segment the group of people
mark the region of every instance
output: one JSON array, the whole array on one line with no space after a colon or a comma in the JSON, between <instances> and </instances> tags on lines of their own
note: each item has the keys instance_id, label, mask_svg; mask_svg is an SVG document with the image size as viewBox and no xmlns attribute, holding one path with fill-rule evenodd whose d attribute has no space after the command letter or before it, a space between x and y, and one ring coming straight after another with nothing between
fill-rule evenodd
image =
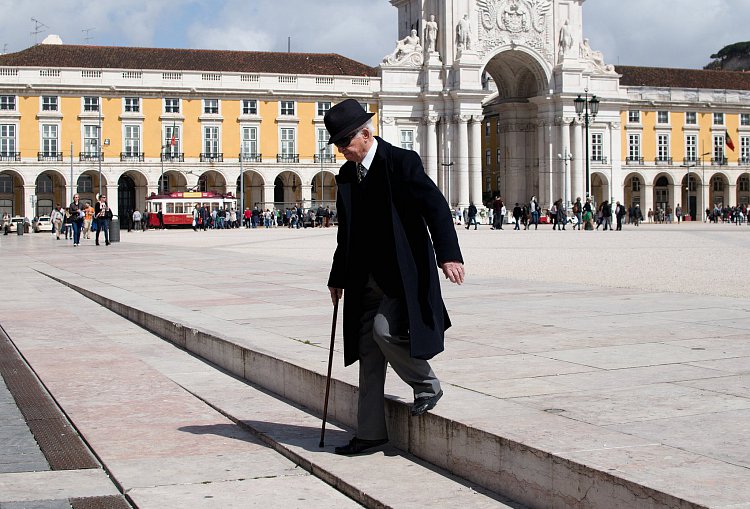
<instances>
[{"instance_id":1,"label":"group of people","mask_svg":"<svg viewBox=\"0 0 750 509\"><path fill-rule=\"evenodd\" d=\"M112 217L112 212L108 205L106 196L101 195L93 208L89 202L81 202L79 195L75 194L72 201L68 207L64 207L58 204L52 211L50 215L50 220L52 224L52 233L59 241L62 234L65 239L72 239L74 248L79 246L81 238L90 239L90 233L93 228L96 232L94 244L99 245L100 232L104 232L105 245L110 246L109 233L109 224Z\"/></svg>"},{"instance_id":2,"label":"group of people","mask_svg":"<svg viewBox=\"0 0 750 509\"><path fill-rule=\"evenodd\" d=\"M749 209L747 204L730 207L723 207L718 204L715 204L713 209L706 209L706 220L715 223L733 223L737 225L740 225L747 220ZM750 225L750 221L748 221L748 225Z\"/></svg>"}]
</instances>

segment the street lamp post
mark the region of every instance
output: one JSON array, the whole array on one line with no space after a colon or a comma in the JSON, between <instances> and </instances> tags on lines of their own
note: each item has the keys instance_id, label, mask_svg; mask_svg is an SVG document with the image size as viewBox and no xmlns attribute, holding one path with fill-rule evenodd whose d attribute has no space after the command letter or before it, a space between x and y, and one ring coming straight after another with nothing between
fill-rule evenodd
<instances>
[{"instance_id":1,"label":"street lamp post","mask_svg":"<svg viewBox=\"0 0 750 509\"><path fill-rule=\"evenodd\" d=\"M691 213L691 220L697 220L698 213L697 202L696 198L696 209L694 215L690 208L690 178L691 168L695 168L698 164L697 159L692 161L687 162L681 166L686 168L687 172L686 177L686 194L687 202L685 205L686 209ZM707 152L700 155L700 159L702 170L702 184L701 189L703 192L703 186L705 186L705 168L703 162L705 156L710 154L710 152Z\"/></svg>"},{"instance_id":2,"label":"street lamp post","mask_svg":"<svg viewBox=\"0 0 750 509\"><path fill-rule=\"evenodd\" d=\"M162 146L161 144L161 152L160 156L161 164L161 176L159 190L159 195L163 195L164 193L164 161L166 152L166 148L167 146L163 144Z\"/></svg>"},{"instance_id":3,"label":"street lamp post","mask_svg":"<svg viewBox=\"0 0 750 509\"><path fill-rule=\"evenodd\" d=\"M568 163L573 157L571 153L569 152L567 147L564 147L564 154L558 154L558 159L563 160L564 162L564 179L563 183L564 205L567 209L569 205L567 192L568 186L567 184L568 180Z\"/></svg>"},{"instance_id":4,"label":"street lamp post","mask_svg":"<svg viewBox=\"0 0 750 509\"><path fill-rule=\"evenodd\" d=\"M245 211L244 202L244 171L243 164L244 152L242 149L239 157L240 171L240 217L244 218L244 209ZM244 219L241 219L240 223L241 225Z\"/></svg>"},{"instance_id":5,"label":"street lamp post","mask_svg":"<svg viewBox=\"0 0 750 509\"><path fill-rule=\"evenodd\" d=\"M588 87L585 90L585 99L579 95L574 101L575 109L579 119L584 121L586 142L585 143L585 155L586 159L585 163L586 195L586 199L590 198L590 180L589 127L597 115L599 110L599 100L594 94L589 100Z\"/></svg>"},{"instance_id":6,"label":"street lamp post","mask_svg":"<svg viewBox=\"0 0 750 509\"><path fill-rule=\"evenodd\" d=\"M102 137L102 126L101 107L102 109L101 99L99 99L98 110L98 126L97 133L98 131L97 148L98 172L98 191L99 197L101 197L102 191L102 156L103 152Z\"/></svg>"}]
</instances>

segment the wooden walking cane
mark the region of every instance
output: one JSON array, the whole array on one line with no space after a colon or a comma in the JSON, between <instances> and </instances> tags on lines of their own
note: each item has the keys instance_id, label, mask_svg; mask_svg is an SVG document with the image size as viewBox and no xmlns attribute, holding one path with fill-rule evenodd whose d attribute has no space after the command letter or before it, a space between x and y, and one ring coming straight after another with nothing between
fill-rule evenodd
<instances>
[{"instance_id":1,"label":"wooden walking cane","mask_svg":"<svg viewBox=\"0 0 750 509\"><path fill-rule=\"evenodd\" d=\"M332 324L331 337L329 356L324 406L321 434L319 446L320 448L324 448L324 439L326 422L327 416L329 395L332 371L332 365L337 317L339 300L338 295L334 302L334 307Z\"/></svg>"}]
</instances>

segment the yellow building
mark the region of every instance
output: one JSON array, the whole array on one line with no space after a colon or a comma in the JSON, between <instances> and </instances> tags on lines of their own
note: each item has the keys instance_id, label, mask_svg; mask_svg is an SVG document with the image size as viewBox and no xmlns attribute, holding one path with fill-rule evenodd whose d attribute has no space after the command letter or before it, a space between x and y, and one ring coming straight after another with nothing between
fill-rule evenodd
<instances>
[{"instance_id":1,"label":"yellow building","mask_svg":"<svg viewBox=\"0 0 750 509\"><path fill-rule=\"evenodd\" d=\"M322 117L329 108L344 97L358 98L366 108L377 111L373 97L380 86L377 70L339 55L135 48L41 44L16 53L0 56L0 210L27 217L48 214L53 206L69 204L74 191L85 201L93 201L97 193L107 194L110 205L121 214L144 207L146 196L185 190L211 191L238 195L246 207L279 208L300 202L304 207L335 204L335 176L341 163L328 142Z\"/></svg>"}]
</instances>

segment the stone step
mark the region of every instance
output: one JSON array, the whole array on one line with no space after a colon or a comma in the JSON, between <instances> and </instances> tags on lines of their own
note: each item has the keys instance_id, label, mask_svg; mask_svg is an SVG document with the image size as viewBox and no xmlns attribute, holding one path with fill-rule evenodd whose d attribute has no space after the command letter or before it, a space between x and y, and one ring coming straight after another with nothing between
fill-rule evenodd
<instances>
[{"instance_id":1,"label":"stone step","mask_svg":"<svg viewBox=\"0 0 750 509\"><path fill-rule=\"evenodd\" d=\"M579 509L583 508L622 509L636 507L646 509L668 508L697 509L706 505L690 501L668 492L668 487L657 478L653 484L598 465L576 460L575 456L555 449L555 437L546 436L545 427L551 415L540 410L527 409L454 386L433 412L416 419L411 417L408 403L396 397L387 397L386 408L391 445L481 487L533 508ZM265 330L186 312L181 308L116 288L100 286L77 275L46 267L46 274L157 335L216 365L240 378L251 382L318 415L322 412L326 365L321 359L309 360L310 349L297 349ZM350 373L336 373L332 382L329 419L354 428L356 421L357 387ZM521 427L532 430L537 440L527 438L520 432L511 437L499 430L498 422L518 419ZM586 424L571 422L553 429L563 431L568 427L579 436ZM589 437L593 444L613 439L614 435ZM307 449L318 446L312 435ZM602 451L612 451L612 444L608 442ZM241 420L241 408L234 411ZM327 359L327 352L321 352L320 357ZM336 366L341 366L338 352ZM298 451L306 446L297 444Z\"/></svg>"}]
</instances>

